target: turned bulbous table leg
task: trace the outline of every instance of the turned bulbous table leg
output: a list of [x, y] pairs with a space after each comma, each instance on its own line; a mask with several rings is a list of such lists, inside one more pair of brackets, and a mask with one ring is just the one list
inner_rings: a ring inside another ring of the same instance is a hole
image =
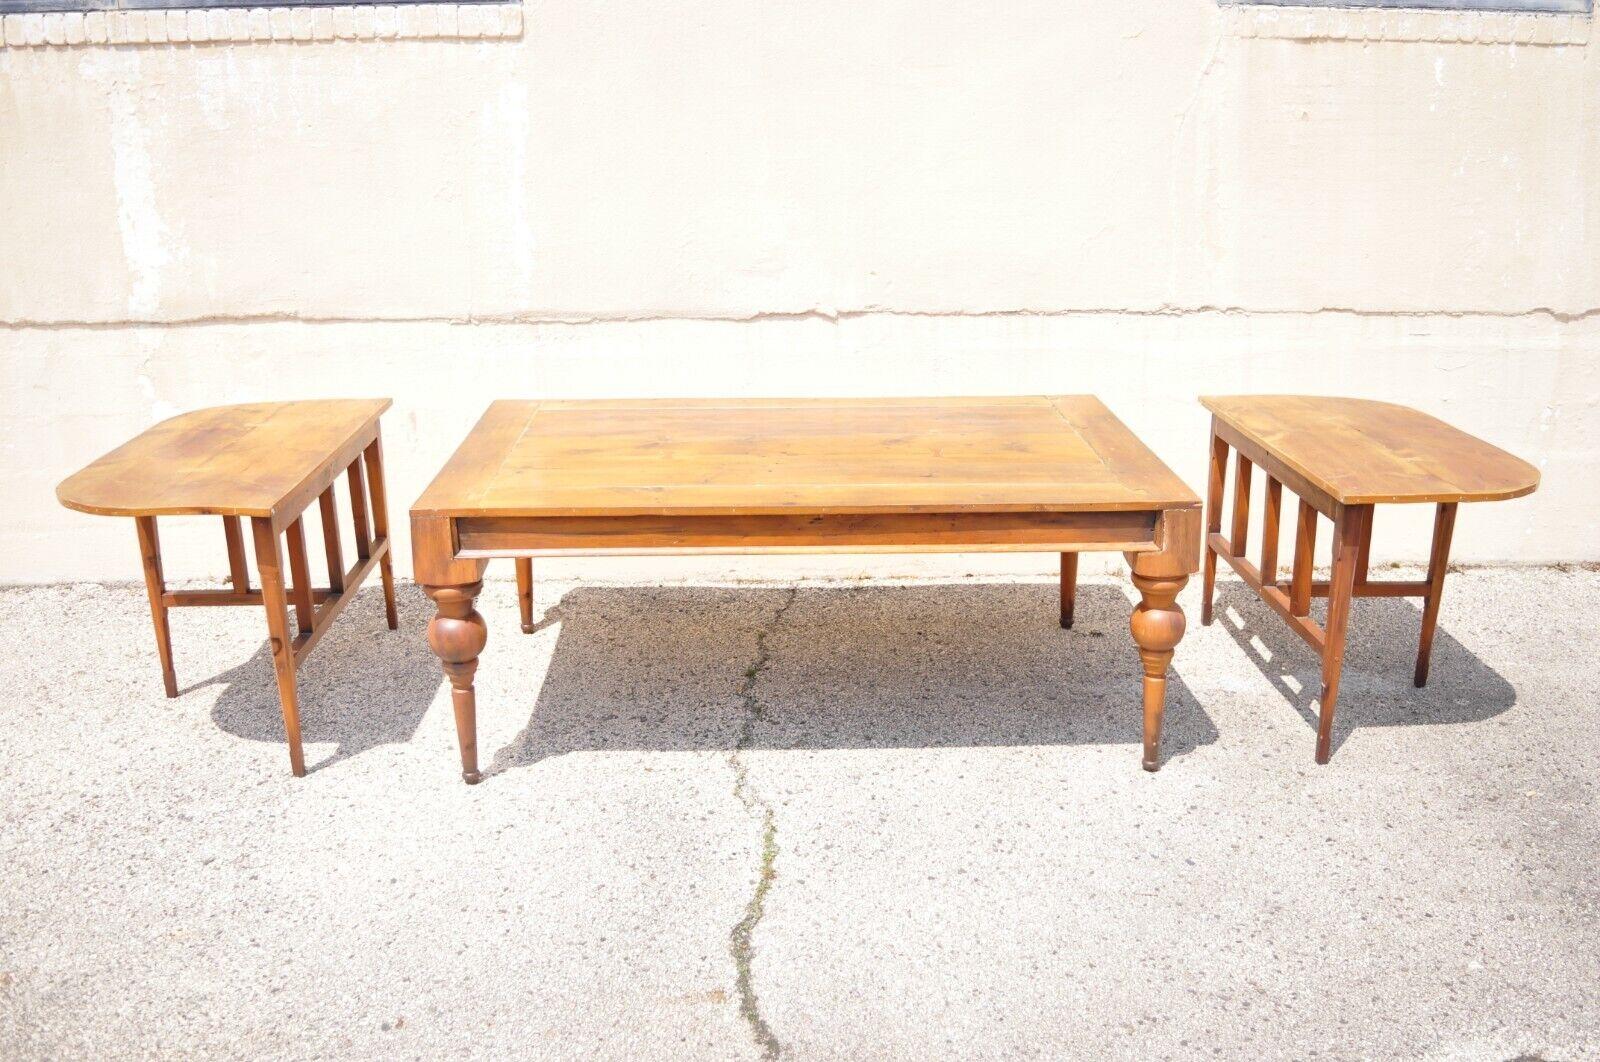
[[481, 581], [470, 584], [455, 586], [424, 586], [424, 590], [437, 606], [437, 614], [430, 622], [427, 634], [429, 645], [441, 661], [443, 669], [452, 686], [452, 697], [462, 764], [462, 778], [469, 784], [477, 784], [482, 778], [478, 768], [475, 723], [475, 690], [473, 682], [480, 655], [487, 642], [486, 623], [473, 605], [482, 588]]
[[1160, 750], [1168, 667], [1186, 628], [1185, 616], [1174, 600], [1188, 582], [1188, 576], [1148, 576], [1134, 572], [1132, 579], [1141, 596], [1141, 601], [1133, 610], [1130, 625], [1143, 665], [1143, 768], [1148, 771], [1157, 771], [1160, 765]]

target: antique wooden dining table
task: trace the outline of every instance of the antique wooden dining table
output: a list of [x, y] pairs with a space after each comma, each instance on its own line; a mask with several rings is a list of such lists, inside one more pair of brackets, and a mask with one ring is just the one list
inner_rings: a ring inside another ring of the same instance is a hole
[[1061, 624], [1070, 627], [1079, 552], [1124, 552], [1139, 598], [1130, 627], [1143, 665], [1143, 767], [1157, 770], [1168, 667], [1185, 628], [1175, 597], [1199, 566], [1201, 501], [1093, 396], [976, 398], [545, 401], [496, 401], [410, 511], [416, 579], [437, 606], [427, 636], [451, 684], [463, 779], [479, 782], [474, 677], [488, 632], [474, 605], [490, 558], [516, 559], [523, 630], [532, 631], [532, 557], [585, 555], [1050, 551], [1061, 555]]

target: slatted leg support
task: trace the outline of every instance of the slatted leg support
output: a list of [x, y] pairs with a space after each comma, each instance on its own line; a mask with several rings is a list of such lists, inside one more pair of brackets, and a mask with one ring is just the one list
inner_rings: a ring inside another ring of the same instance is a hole
[[303, 519], [303, 515], [294, 520], [285, 531], [292, 587], [292, 595], [297, 627], [300, 633], [308, 634], [314, 629], [315, 617]]
[[1235, 465], [1233, 509], [1230, 537], [1230, 553], [1236, 557], [1245, 557], [1248, 552], [1249, 519], [1251, 500], [1253, 463], [1241, 453], [1235, 452]]
[[337, 519], [337, 505], [331, 484], [319, 497], [319, 505], [330, 591], [336, 594], [345, 592], [345, 571], [342, 555], [342, 548]]
[[1309, 616], [1312, 593], [1312, 581], [1318, 514], [1315, 508], [1302, 499], [1299, 504], [1289, 596], [1290, 615], [1297, 617]]
[[1264, 586], [1274, 586], [1277, 580], [1278, 558], [1282, 504], [1282, 485], [1280, 481], [1269, 475], [1266, 482], [1263, 516], [1263, 537], [1261, 551], [1261, 580]]
[[347, 477], [357, 555], [359, 560], [366, 560], [371, 554], [371, 534], [367, 510], [368, 506], [366, 481], [362, 466], [362, 459], [359, 455], [347, 468]]
[[[1312, 484], [1268, 449], [1235, 432], [1214, 416], [1211, 428], [1201, 622], [1211, 623], [1217, 559], [1224, 559], [1296, 633], [1321, 655], [1322, 682], [1317, 725], [1316, 762], [1327, 763], [1332, 752], [1332, 735], [1353, 601], [1362, 597], [1420, 597], [1424, 606], [1413, 683], [1421, 689], [1427, 682], [1458, 503], [1438, 503], [1426, 580], [1370, 579], [1375, 505], [1346, 504]], [[1251, 478], [1257, 466], [1266, 478], [1259, 570], [1247, 558]], [[1286, 580], [1279, 580], [1279, 542], [1281, 525], [1285, 518], [1282, 495], [1286, 486], [1299, 495], [1291, 569]], [[1321, 515], [1329, 516], [1334, 523], [1333, 574], [1326, 583], [1312, 578]], [[1235, 475], [1229, 536], [1222, 534], [1222, 514], [1229, 452], [1234, 453]], [[1321, 595], [1329, 599], [1325, 623], [1319, 626], [1310, 616], [1312, 599]]]
[[[340, 459], [348, 479], [358, 562], [346, 570], [338, 526], [337, 471], [332, 471], [317, 496], [328, 572], [328, 588], [313, 588], [310, 578], [303, 510], [283, 527], [287, 514], [249, 518], [261, 588], [252, 590], [241, 516], [222, 515], [231, 589], [168, 590], [165, 585], [156, 516], [135, 516], [143, 570], [167, 697], [178, 696], [168, 616], [173, 607], [263, 604], [267, 614], [270, 645], [293, 772], [297, 777], [306, 774], [299, 718], [296, 671], [299, 661], [312, 651], [373, 567], [381, 568], [388, 624], [394, 630], [397, 622], [380, 437], [377, 432], [361, 452], [344, 451]], [[458, 678], [466, 674], [470, 697], [470, 673], [454, 662], [447, 662]]]

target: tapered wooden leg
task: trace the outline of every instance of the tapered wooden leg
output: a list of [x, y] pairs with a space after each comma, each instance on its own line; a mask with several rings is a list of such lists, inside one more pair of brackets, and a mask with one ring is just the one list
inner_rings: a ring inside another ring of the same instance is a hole
[[245, 593], [251, 591], [245, 553], [241, 518], [237, 516], [227, 516], [223, 518], [230, 568], [230, 581], [234, 592]]
[[532, 617], [533, 599], [533, 588], [531, 558], [515, 558], [521, 628], [524, 633], [531, 633], [535, 630]]
[[157, 641], [158, 655], [162, 669], [166, 697], [175, 698], [178, 693], [172, 654], [168, 610], [163, 600], [165, 590], [156, 518], [152, 516], [135, 517], [142, 564]]
[[1447, 567], [1457, 508], [1456, 502], [1437, 505], [1428, 573], [1428, 592], [1424, 600], [1421, 636], [1413, 684], [1418, 688], [1424, 687], [1428, 679], [1432, 648]]
[[[376, 538], [387, 539], [389, 534], [388, 527], [386, 489], [380, 432], [364, 451], [370, 483], [371, 512]], [[384, 591], [387, 623], [391, 631], [398, 628], [392, 565], [393, 545], [380, 559], [380, 572]]]
[[486, 624], [474, 607], [474, 602], [482, 587], [481, 581], [470, 584], [455, 586], [423, 586], [424, 591], [434, 600], [438, 611], [428, 628], [429, 645], [439, 658], [452, 687], [452, 696], [464, 781], [474, 785], [481, 780], [477, 758], [474, 678], [479, 656], [487, 641]]
[[1060, 626], [1065, 629], [1069, 629], [1073, 626], [1076, 589], [1079, 557], [1076, 552], [1065, 552], [1060, 554]]
[[263, 603], [266, 609], [270, 643], [293, 774], [298, 777], [305, 776], [305, 771], [297, 699], [296, 672], [293, 650], [293, 639], [288, 616], [288, 600], [279, 541], [268, 518], [254, 518], [252, 524], [258, 571], [262, 586]]
[[1331, 738], [1362, 538], [1373, 506], [1342, 506], [1335, 519], [1334, 565], [1330, 581], [1327, 620], [1325, 627], [1319, 721], [1315, 762], [1326, 765], [1331, 755]]
[[1174, 600], [1188, 581], [1188, 576], [1147, 576], [1134, 572], [1132, 579], [1142, 598], [1132, 614], [1131, 630], [1143, 663], [1143, 768], [1148, 771], [1157, 771], [1160, 765], [1160, 750], [1168, 667], [1185, 628], [1185, 617]]
[[1228, 446], [1225, 441], [1216, 435], [1213, 427], [1206, 508], [1207, 533], [1203, 560], [1202, 625], [1210, 625], [1213, 620], [1213, 600], [1218, 556], [1209, 544], [1209, 534], [1221, 532], [1221, 513]]

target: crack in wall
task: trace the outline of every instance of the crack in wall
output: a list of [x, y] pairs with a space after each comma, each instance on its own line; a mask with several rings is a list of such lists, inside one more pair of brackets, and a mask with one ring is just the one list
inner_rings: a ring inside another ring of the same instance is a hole
[[1565, 324], [1600, 318], [1600, 306], [1570, 311], [1540, 306], [1514, 310], [1460, 309], [1412, 310], [1330, 306], [1307, 308], [1255, 308], [1221, 305], [1163, 305], [1152, 307], [1093, 307], [1062, 309], [1003, 308], [979, 309], [895, 309], [885, 308], [780, 310], [722, 314], [657, 312], [577, 315], [556, 312], [476, 315], [313, 315], [290, 313], [207, 315], [173, 319], [53, 320], [23, 318], [0, 321], [0, 330], [117, 330], [135, 328], [191, 328], [242, 325], [298, 324], [323, 325], [443, 324], [472, 326], [517, 325], [571, 326], [638, 323], [754, 323], [774, 321], [810, 321], [839, 322], [881, 317], [968, 319], [981, 318], [1162, 317], [1216, 316], [1229, 317], [1298, 317], [1343, 316], [1360, 318], [1431, 319], [1508, 319], [1541, 318]]
[[729, 932], [729, 950], [735, 965], [740, 1015], [746, 1023], [764, 1059], [778, 1059], [784, 1048], [762, 1015], [753, 980], [754, 933], [764, 914], [766, 901], [776, 877], [778, 846], [774, 807], [755, 793], [742, 754], [751, 746], [757, 726], [766, 720], [765, 708], [753, 690], [772, 659], [767, 641], [796, 599], [799, 590], [791, 588], [766, 625], [756, 632], [756, 659], [746, 670], [739, 694], [744, 708], [739, 736], [728, 756], [734, 772], [734, 796], [761, 822], [761, 855], [755, 888], [747, 902], [743, 916]]

